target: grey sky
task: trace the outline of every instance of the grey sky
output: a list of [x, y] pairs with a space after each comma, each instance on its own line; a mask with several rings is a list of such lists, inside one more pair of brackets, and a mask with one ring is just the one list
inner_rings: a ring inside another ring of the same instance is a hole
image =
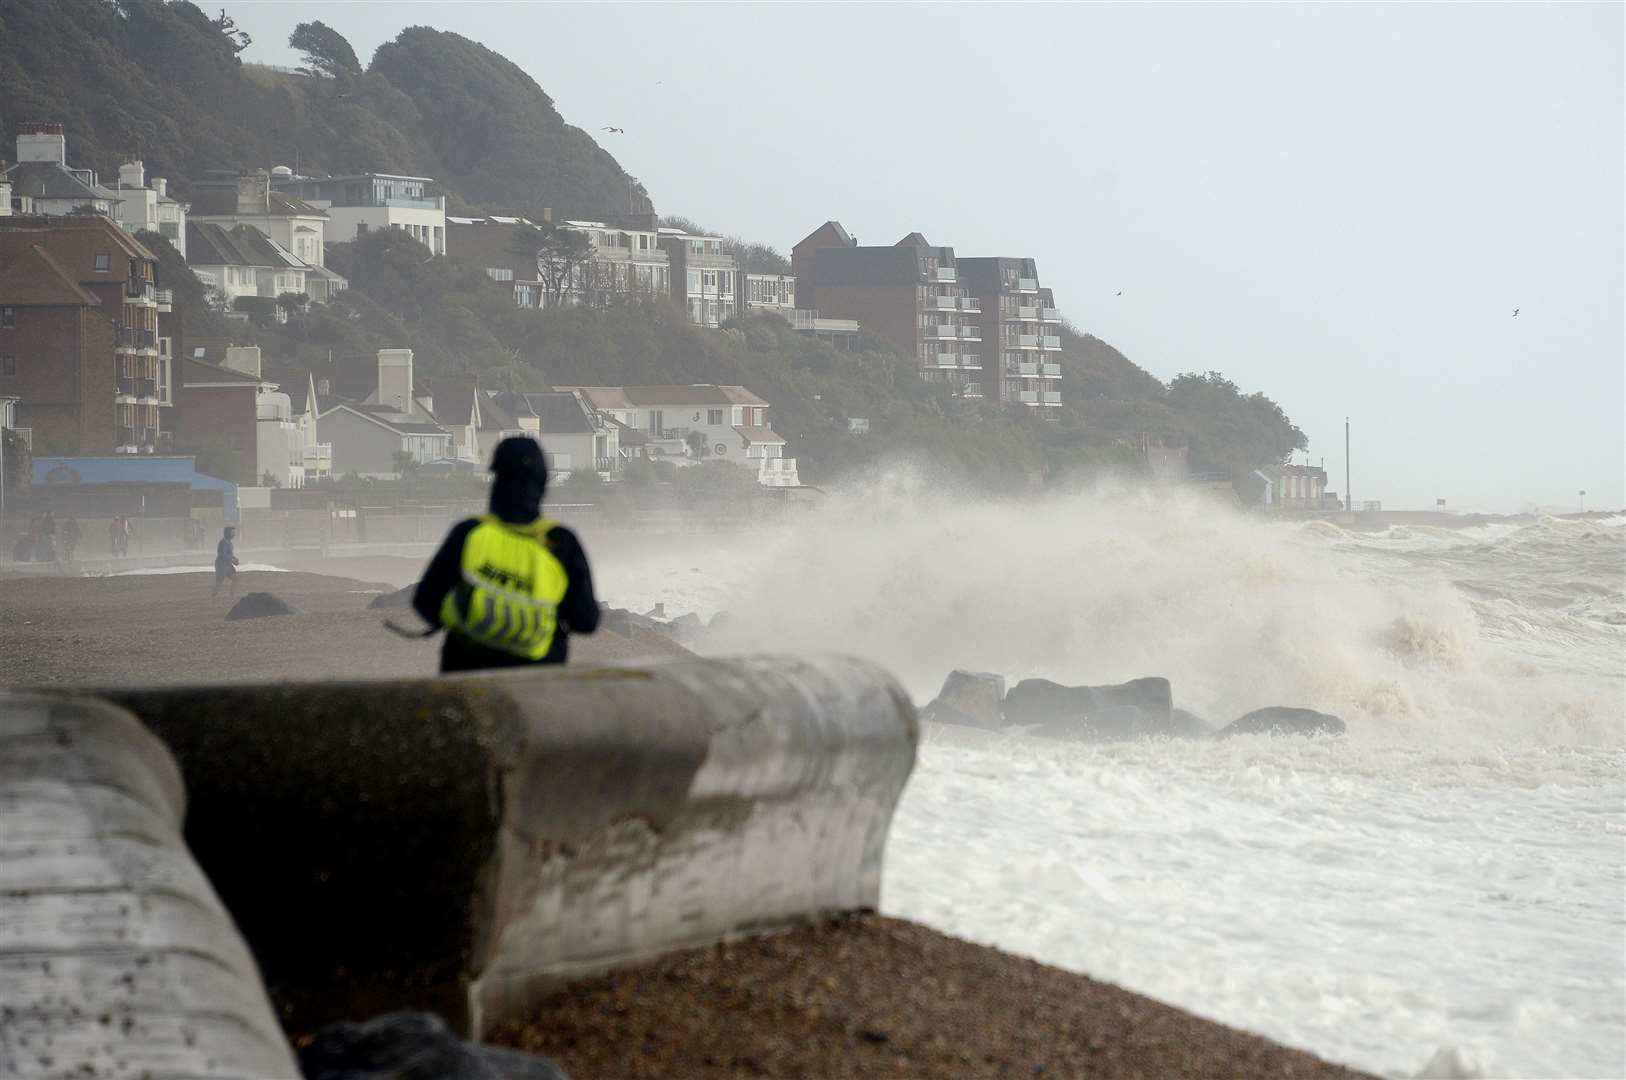
[[428, 24], [479, 40], [528, 70], [574, 125], [626, 127], [600, 141], [652, 191], [658, 210], [787, 249], [820, 222], [837, 217], [865, 243], [891, 243], [912, 229], [972, 255], [1033, 255], [1065, 315], [1159, 376], [1211, 368], [1275, 398], [1303, 428], [1343, 491], [1342, 417], [1355, 424], [1354, 496], [1392, 506], [1515, 509], [1532, 502], [1626, 506], [1626, 6], [1596, 5], [760, 5], [553, 5], [510, 3], [239, 3], [225, 7], [255, 38], [248, 60], [294, 63], [285, 39], [297, 22], [320, 18], [346, 35], [363, 61], [405, 25]]

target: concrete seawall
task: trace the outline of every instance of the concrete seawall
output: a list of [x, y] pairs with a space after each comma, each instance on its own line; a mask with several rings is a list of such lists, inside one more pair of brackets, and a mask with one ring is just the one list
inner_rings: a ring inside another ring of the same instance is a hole
[[177, 767], [162, 745], [127, 713], [100, 702], [0, 692], [0, 1077], [150, 1077], [279, 1080], [299, 1075], [248, 952], [217, 897], [180, 840], [184, 795]]
[[109, 693], [162, 737], [179, 762], [192, 804], [186, 838], [258, 957], [273, 999], [290, 1031], [406, 1007], [432, 1009], [473, 1036], [522, 1013], [563, 979], [752, 930], [785, 926], [824, 913], [877, 907], [883, 847], [892, 814], [914, 761], [919, 726], [907, 695], [887, 674], [863, 661], [760, 658], [619, 669], [533, 671], [426, 681], [225, 687]]

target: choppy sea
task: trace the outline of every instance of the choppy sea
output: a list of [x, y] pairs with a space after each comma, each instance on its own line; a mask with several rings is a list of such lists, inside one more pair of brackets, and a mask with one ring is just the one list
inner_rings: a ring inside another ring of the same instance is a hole
[[1331, 1059], [1391, 1077], [1626, 1077], [1626, 519], [1545, 519], [1465, 530], [1402, 528], [1362, 535], [1327, 524], [1261, 523], [1191, 500], [1121, 490], [1008, 504], [958, 498], [903, 479], [834, 500], [793, 527], [723, 539], [676, 539], [641, 557], [599, 563], [601, 592], [620, 605], [731, 614], [705, 651], [845, 652], [868, 656], [894, 669], [922, 704], [955, 666], [1095, 685], [1160, 674], [1173, 681], [1176, 703], [1220, 725], [1261, 705], [1302, 705], [1342, 715], [1350, 733], [1334, 740], [1260, 737], [1217, 742], [1080, 746], [1009, 737], [976, 747], [928, 737], [889, 839], [882, 908], [961, 936], [1089, 974]]

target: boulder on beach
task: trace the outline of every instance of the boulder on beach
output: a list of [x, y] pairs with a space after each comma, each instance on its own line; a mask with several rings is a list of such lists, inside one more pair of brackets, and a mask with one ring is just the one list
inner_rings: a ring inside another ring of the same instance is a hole
[[599, 628], [603, 631], [625, 637], [631, 637], [633, 632], [633, 614], [625, 610], [605, 607], [601, 609]]
[[548, 1058], [462, 1040], [432, 1013], [404, 1012], [384, 1015], [363, 1023], [339, 1023], [320, 1029], [299, 1055], [299, 1064], [305, 1080], [568, 1080], [566, 1074]]
[[922, 712], [922, 718], [944, 723], [964, 725], [996, 730], [1004, 726], [1002, 707], [1006, 684], [1002, 675], [956, 669], [949, 674], [938, 695]]
[[1024, 679], [1005, 696], [1003, 712], [1006, 725], [1035, 725], [1037, 734], [1072, 741], [1109, 741], [1153, 737], [1185, 737], [1190, 724], [1174, 721], [1171, 683], [1162, 677], [1146, 677], [1115, 685], [1069, 687], [1042, 679]]
[[262, 592], [251, 592], [239, 599], [226, 615], [226, 620], [240, 620], [276, 616], [301, 614], [299, 610], [273, 594]]
[[705, 627], [698, 614], [691, 612], [686, 613], [667, 623], [664, 629], [673, 638], [683, 644], [693, 644], [700, 636]]
[[412, 599], [417, 587], [417, 582], [395, 591], [377, 595], [368, 604], [368, 610], [390, 610], [407, 608], [411, 606]]
[[1185, 709], [1175, 708], [1171, 710], [1171, 724], [1170, 737], [1194, 739], [1204, 739], [1212, 737], [1215, 732], [1213, 726], [1204, 719]]
[[1347, 731], [1345, 722], [1336, 716], [1305, 708], [1273, 706], [1255, 710], [1237, 719], [1217, 733], [1218, 738], [1250, 734], [1342, 735]]

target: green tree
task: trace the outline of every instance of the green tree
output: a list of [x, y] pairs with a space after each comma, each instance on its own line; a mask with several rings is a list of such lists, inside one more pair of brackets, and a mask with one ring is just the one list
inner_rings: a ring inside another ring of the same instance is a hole
[[301, 71], [314, 77], [338, 79], [361, 77], [362, 69], [352, 48], [345, 38], [335, 30], [320, 21], [297, 24], [289, 39], [289, 45], [302, 52], [305, 64]]
[[546, 223], [541, 226], [516, 225], [510, 248], [517, 254], [536, 257], [538, 280], [542, 283], [548, 307], [559, 307], [579, 268], [592, 256], [592, 244], [586, 235], [578, 230]]

